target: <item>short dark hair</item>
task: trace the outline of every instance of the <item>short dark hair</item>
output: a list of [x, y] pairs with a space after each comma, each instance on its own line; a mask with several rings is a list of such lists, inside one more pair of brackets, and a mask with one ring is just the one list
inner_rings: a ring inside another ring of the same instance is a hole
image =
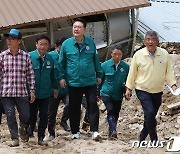
[[63, 38], [60, 39], [60, 38], [56, 40], [55, 45], [57, 47], [61, 45], [62, 45], [62, 43], [68, 38], [63, 37]]
[[152, 30], [148, 31], [147, 31], [145, 35], [145, 40], [147, 36], [156, 36], [156, 37], [159, 42], [159, 36], [157, 32]]
[[48, 41], [50, 44], [50, 40], [49, 37], [43, 34], [41, 35], [40, 35], [36, 38], [36, 42], [37, 44], [39, 40], [44, 39]]
[[116, 49], [119, 50], [121, 50], [123, 54], [124, 51], [123, 46], [120, 44], [114, 44], [116, 45], [111, 45], [109, 48], [109, 49], [111, 52]]
[[75, 20], [74, 18], [73, 24], [78, 21], [79, 22], [83, 23], [83, 25], [86, 29], [87, 24], [85, 20], [82, 18], [76, 18]]

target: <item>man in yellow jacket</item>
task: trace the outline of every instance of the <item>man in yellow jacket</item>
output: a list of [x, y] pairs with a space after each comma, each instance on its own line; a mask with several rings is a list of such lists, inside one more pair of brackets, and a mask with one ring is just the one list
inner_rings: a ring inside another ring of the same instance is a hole
[[157, 123], [155, 118], [162, 101], [162, 97], [163, 91], [162, 93], [164, 83], [167, 82], [168, 85], [171, 86], [174, 91], [176, 90], [176, 82], [170, 56], [166, 50], [159, 47], [157, 47], [159, 43], [159, 40], [157, 32], [153, 31], [148, 31], [145, 36], [144, 44], [146, 47], [136, 52], [133, 57], [130, 68], [126, 84], [127, 89], [126, 92], [126, 99], [130, 99], [131, 90], [135, 87], [136, 94], [141, 103], [144, 113], [144, 126], [140, 134], [140, 141], [141, 141], [145, 140], [149, 133], [151, 141], [157, 141], [158, 139], [156, 128]]

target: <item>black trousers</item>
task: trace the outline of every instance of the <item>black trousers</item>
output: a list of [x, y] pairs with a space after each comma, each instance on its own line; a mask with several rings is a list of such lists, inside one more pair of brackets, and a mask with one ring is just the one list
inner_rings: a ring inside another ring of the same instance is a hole
[[147, 136], [149, 133], [151, 141], [156, 140], [158, 140], [156, 129], [157, 122], [156, 119], [156, 115], [158, 111], [162, 101], [162, 92], [156, 93], [149, 93], [144, 91], [138, 90], [136, 88], [136, 94], [141, 103], [144, 113], [144, 126], [140, 134], [140, 141], [144, 141]]
[[107, 111], [107, 118], [109, 116], [113, 116], [115, 119], [115, 121], [116, 123], [119, 117], [119, 113], [121, 108], [122, 102], [122, 100], [115, 101], [115, 100], [110, 99], [110, 97], [106, 96], [102, 96], [102, 100], [106, 107]]
[[55, 100], [53, 96], [50, 97], [50, 99], [48, 111], [48, 130], [50, 135], [55, 136], [55, 131], [56, 121], [56, 117], [58, 108], [60, 101], [61, 100], [62, 100], [65, 106], [64, 107], [63, 111], [62, 120], [66, 120], [65, 121], [69, 119], [69, 95], [65, 95], [61, 97], [58, 96], [57, 100], [56, 98]]
[[98, 131], [99, 123], [99, 109], [97, 103], [97, 89], [96, 85], [91, 85], [93, 86], [79, 87], [74, 87], [70, 86], [68, 87], [69, 91], [69, 105], [70, 121], [70, 125], [72, 134], [79, 132], [80, 121], [80, 117], [81, 105], [83, 94], [85, 94], [87, 101], [87, 108], [89, 116], [90, 128], [90, 130], [94, 132], [94, 131]]
[[30, 104], [30, 126], [31, 130], [30, 135], [32, 135], [35, 128], [35, 127], [37, 120], [37, 116], [39, 110], [39, 119], [40, 119], [38, 127], [38, 138], [44, 138], [45, 136], [45, 131], [47, 127], [48, 119], [48, 111], [49, 97], [41, 99], [36, 99], [34, 103]]

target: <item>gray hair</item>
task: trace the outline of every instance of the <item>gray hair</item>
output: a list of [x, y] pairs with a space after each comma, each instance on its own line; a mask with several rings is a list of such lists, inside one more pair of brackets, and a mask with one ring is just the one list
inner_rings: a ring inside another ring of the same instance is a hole
[[155, 36], [159, 42], [159, 35], [156, 31], [150, 30], [151, 31], [147, 31], [145, 35], [145, 40], [147, 36]]

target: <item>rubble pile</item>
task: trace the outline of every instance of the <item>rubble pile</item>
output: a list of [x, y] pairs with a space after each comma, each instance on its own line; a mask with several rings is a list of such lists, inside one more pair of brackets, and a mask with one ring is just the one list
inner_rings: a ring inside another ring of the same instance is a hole
[[166, 49], [170, 54], [180, 54], [180, 43], [160, 43], [160, 45], [159, 46]]

